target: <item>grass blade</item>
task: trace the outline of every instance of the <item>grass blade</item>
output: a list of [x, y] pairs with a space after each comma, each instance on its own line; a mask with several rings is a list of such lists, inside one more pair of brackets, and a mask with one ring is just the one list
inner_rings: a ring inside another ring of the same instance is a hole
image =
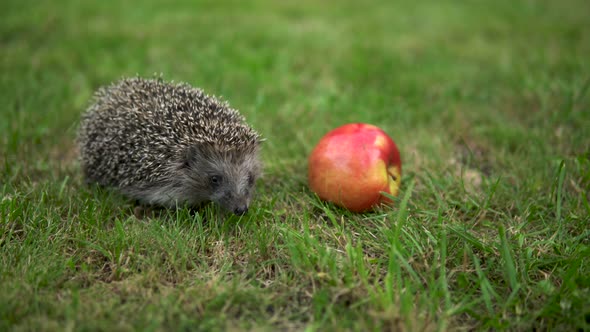
[[400, 203], [397, 215], [396, 222], [394, 230], [394, 239], [400, 239], [401, 230], [406, 221], [407, 215], [407, 206], [413, 190], [415, 183], [413, 179], [409, 184], [406, 190], [403, 198]]
[[473, 252], [473, 251], [469, 245], [466, 245], [466, 249], [474, 264], [476, 272], [478, 277], [479, 283], [479, 288], [480, 288], [483, 300], [489, 315], [493, 315], [494, 311], [493, 305], [493, 301], [499, 298], [498, 294], [494, 290], [489, 280], [483, 270], [482, 270], [480, 262], [478, 258]]
[[513, 292], [520, 288], [517, 277], [517, 273], [514, 261], [506, 235], [506, 232], [503, 226], [500, 226], [499, 229], [500, 240], [501, 240], [499, 249], [504, 263], [504, 271], [507, 277], [510, 286]]
[[557, 199], [556, 204], [556, 220], [558, 224], [558, 229], [560, 240], [563, 235], [563, 223], [561, 214], [562, 212], [562, 204], [563, 188], [563, 184], [565, 176], [565, 162], [563, 159], [559, 165], [558, 172]]

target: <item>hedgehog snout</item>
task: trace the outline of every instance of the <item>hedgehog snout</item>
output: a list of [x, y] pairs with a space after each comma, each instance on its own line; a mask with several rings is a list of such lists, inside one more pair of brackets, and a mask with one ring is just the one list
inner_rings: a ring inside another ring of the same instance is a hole
[[230, 211], [234, 214], [238, 216], [242, 216], [244, 215], [248, 212], [249, 206], [249, 198], [247, 197], [242, 197], [239, 199], [235, 199], [232, 203], [230, 209]]
[[234, 209], [233, 213], [238, 216], [240, 216], [245, 215], [248, 211], [248, 207], [247, 205], [243, 205], [245, 206], [238, 207]]
[[236, 215], [241, 216], [247, 213], [249, 207], [250, 197], [245, 195], [239, 195], [232, 192], [225, 192], [220, 198], [219, 196], [215, 197], [215, 195], [211, 197], [213, 201], [217, 203], [223, 208], [227, 211]]

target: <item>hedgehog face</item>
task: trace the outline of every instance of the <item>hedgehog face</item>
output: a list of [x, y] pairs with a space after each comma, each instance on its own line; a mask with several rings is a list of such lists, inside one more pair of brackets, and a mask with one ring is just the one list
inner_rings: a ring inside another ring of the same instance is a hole
[[261, 165], [258, 156], [258, 147], [244, 151], [234, 151], [220, 152], [215, 148], [198, 147], [190, 149], [183, 167], [184, 179], [182, 185], [187, 196], [187, 201], [195, 205], [205, 201], [212, 201], [218, 204], [226, 210], [241, 216], [247, 212], [253, 195], [256, 180], [260, 177]]

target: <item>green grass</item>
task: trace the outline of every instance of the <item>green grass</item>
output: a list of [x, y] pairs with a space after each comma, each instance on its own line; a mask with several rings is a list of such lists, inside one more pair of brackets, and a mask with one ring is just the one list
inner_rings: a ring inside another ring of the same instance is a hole
[[[0, 7], [0, 330], [300, 330], [590, 330], [590, 4], [583, 0], [551, 1], [300, 1], [137, 1], [1, 1]], [[139, 220], [132, 215], [132, 204], [117, 194], [83, 185], [73, 142], [79, 117], [95, 88], [126, 75], [148, 76], [162, 72], [165, 79], [188, 82], [231, 101], [266, 138], [263, 157], [266, 165], [251, 212], [246, 217], [221, 219], [217, 206], [209, 206], [201, 216], [183, 210], [166, 212], [158, 218]], [[306, 187], [307, 154], [323, 134], [342, 123], [369, 122], [384, 128], [398, 144], [404, 161], [403, 188], [394, 208], [355, 215], [318, 200]]]

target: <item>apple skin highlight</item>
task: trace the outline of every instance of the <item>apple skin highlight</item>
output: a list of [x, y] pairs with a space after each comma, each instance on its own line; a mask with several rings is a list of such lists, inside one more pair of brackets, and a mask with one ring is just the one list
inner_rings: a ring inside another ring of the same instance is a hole
[[308, 174], [308, 179], [310, 187], [321, 199], [332, 202], [354, 212], [363, 212], [371, 209], [380, 204], [390, 204], [394, 203], [380, 192], [385, 192], [393, 196], [398, 196], [401, 180], [401, 160], [398, 148], [392, 139], [382, 130], [374, 125], [359, 123], [354, 123], [341, 126], [327, 133], [314, 148], [309, 157]]

